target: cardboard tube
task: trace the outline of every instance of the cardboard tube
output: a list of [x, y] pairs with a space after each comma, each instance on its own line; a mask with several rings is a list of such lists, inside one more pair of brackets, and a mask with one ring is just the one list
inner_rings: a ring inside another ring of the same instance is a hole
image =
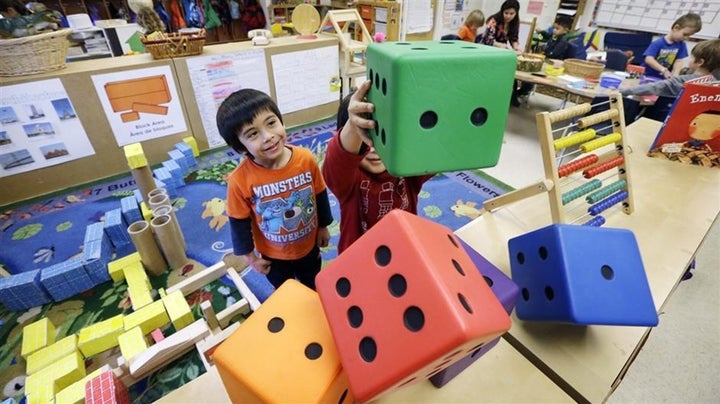
[[171, 216], [172, 222], [175, 226], [175, 230], [180, 237], [183, 247], [183, 251], [187, 252], [187, 247], [185, 239], [174, 209], [172, 206], [165, 205], [161, 205], [153, 210], [153, 217], [157, 216], [166, 215]]
[[188, 261], [183, 248], [180, 236], [176, 230], [170, 215], [162, 215], [154, 217], [151, 221], [151, 225], [157, 237], [161, 248], [170, 267], [174, 269], [180, 268], [185, 265]]
[[150, 225], [146, 220], [133, 222], [127, 229], [132, 241], [140, 255], [141, 261], [148, 272], [155, 276], [163, 274], [167, 270], [168, 266], [162, 255], [153, 235]]
[[151, 209], [150, 207], [148, 195], [149, 192], [156, 188], [154, 179], [150, 167], [146, 165], [142, 167], [136, 168], [131, 170], [132, 175], [142, 196], [143, 200], [148, 208]]
[[153, 188], [149, 193], [148, 191], [148, 198], [150, 199], [154, 196], [159, 194], [163, 194], [168, 195], [167, 189], [163, 187]]
[[161, 206], [172, 206], [170, 200], [169, 196], [166, 194], [158, 193], [149, 198], [149, 207], [153, 212], [157, 208]]

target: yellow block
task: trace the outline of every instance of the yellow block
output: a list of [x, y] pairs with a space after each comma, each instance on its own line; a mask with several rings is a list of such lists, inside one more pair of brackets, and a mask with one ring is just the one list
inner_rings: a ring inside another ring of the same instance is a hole
[[108, 263], [108, 271], [110, 275], [114, 282], [119, 282], [124, 280], [123, 268], [135, 262], [141, 262], [140, 254], [136, 252], [115, 260]]
[[128, 291], [130, 297], [133, 310], [137, 310], [142, 308], [148, 305], [153, 302], [153, 298], [151, 292], [147, 289], [143, 287], [129, 286]]
[[137, 326], [141, 328], [143, 335], [147, 335], [154, 329], [163, 327], [170, 322], [168, 315], [161, 300], [158, 300], [124, 317], [124, 325], [125, 331]]
[[185, 327], [193, 322], [194, 318], [189, 306], [184, 296], [180, 290], [176, 290], [176, 291], [168, 295], [161, 294], [161, 299], [176, 331]]
[[140, 261], [138, 261], [125, 266], [123, 270], [125, 278], [129, 288], [133, 287], [141, 289], [151, 290], [152, 288], [151, 284], [142, 264]]
[[47, 385], [40, 391], [33, 392], [31, 393], [27, 393], [27, 389], [26, 387], [25, 402], [27, 404], [54, 404], [54, 397], [52, 393], [52, 385]]
[[40, 371], [46, 367], [57, 361], [57, 360], [77, 351], [77, 335], [72, 334], [28, 356], [26, 360], [26, 373], [30, 375]]
[[60, 391], [55, 396], [55, 402], [58, 404], [81, 404], [85, 402], [85, 386], [87, 382], [98, 376], [108, 369], [100, 368], [83, 377], [83, 378]]
[[153, 214], [151, 209], [144, 203], [146, 202], [141, 202], [140, 207], [142, 216], [145, 221], [149, 221], [153, 218]]
[[117, 337], [124, 332], [123, 314], [119, 314], [109, 319], [88, 326], [80, 330], [78, 334], [78, 347], [86, 358], [90, 357], [96, 354], [110, 349], [118, 345]]
[[140, 327], [135, 327], [125, 332], [118, 337], [118, 341], [120, 346], [121, 352], [126, 361], [128, 361], [135, 356], [148, 348], [148, 345], [144, 335]]
[[183, 138], [183, 142], [184, 142], [190, 146], [192, 150], [195, 157], [198, 157], [200, 153], [199, 152], [199, 147], [198, 147], [196, 139], [194, 137], [190, 136], [191, 137], [187, 137]]
[[148, 163], [141, 144], [139, 143], [135, 143], [124, 146], [124, 151], [129, 167], [133, 169], [144, 167], [148, 165]]
[[55, 335], [56, 331], [54, 326], [50, 320], [46, 317], [27, 325], [23, 328], [23, 332], [21, 354], [24, 358], [41, 348], [45, 347], [55, 342]]
[[59, 391], [82, 379], [86, 375], [84, 361], [79, 351], [75, 352], [60, 359], [54, 363], [44, 368], [38, 372], [30, 375], [26, 378], [25, 391], [31, 394], [37, 394], [41, 397], [45, 397], [49, 386], [53, 396]]

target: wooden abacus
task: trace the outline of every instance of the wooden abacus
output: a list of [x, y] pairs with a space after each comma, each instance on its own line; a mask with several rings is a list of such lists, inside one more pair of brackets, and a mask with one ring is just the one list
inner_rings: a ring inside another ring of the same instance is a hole
[[[585, 103], [557, 111], [537, 113], [536, 118], [544, 165], [545, 179], [526, 187], [486, 201], [483, 205], [484, 210], [492, 211], [504, 205], [544, 192], [548, 194], [553, 223], [577, 223], [589, 217], [591, 219], [581, 224], [599, 226], [605, 223], [605, 218], [600, 213], [620, 203], [625, 214], [633, 213], [634, 207], [629, 174], [626, 162], [625, 127], [622, 97], [618, 94], [609, 96], [609, 110], [575, 119], [590, 112], [593, 105]], [[610, 121], [611, 125], [599, 129], [613, 128], [613, 133], [599, 136], [592, 127], [606, 121]], [[598, 154], [592, 152], [607, 146], [614, 144], [615, 148]], [[587, 206], [586, 213], [570, 217], [571, 213]], [[565, 127], [553, 128], [553, 124], [570, 121]], [[577, 154], [578, 156], [563, 164], [564, 160]], [[604, 178], [596, 178], [603, 174]]]

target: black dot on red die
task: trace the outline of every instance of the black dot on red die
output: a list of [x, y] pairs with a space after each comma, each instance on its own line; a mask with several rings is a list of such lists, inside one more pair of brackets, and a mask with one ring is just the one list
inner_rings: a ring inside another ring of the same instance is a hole
[[419, 308], [415, 306], [411, 306], [404, 311], [403, 318], [405, 327], [409, 330], [413, 332], [417, 332], [421, 330], [424, 326], [425, 319], [423, 311]]
[[399, 274], [395, 274], [391, 276], [388, 282], [388, 288], [391, 295], [395, 297], [400, 297], [404, 295], [407, 289], [407, 282], [404, 276]]
[[279, 332], [280, 331], [284, 328], [284, 320], [278, 317], [274, 317], [268, 321], [268, 323], [267, 327], [270, 332], [275, 333]]
[[360, 327], [363, 321], [363, 313], [361, 308], [357, 306], [351, 306], [347, 312], [348, 321], [351, 327], [356, 328]]
[[347, 278], [344, 277], [340, 278], [336, 281], [336, 291], [340, 297], [346, 297], [350, 294], [351, 288], [351, 284], [350, 282]]
[[473, 310], [469, 303], [463, 294], [459, 293], [457, 295], [458, 299], [463, 307], [468, 313], [472, 314], [473, 312]]
[[461, 275], [464, 276], [466, 275], [465, 272], [460, 264], [456, 260], [452, 259], [452, 263], [457, 272]]
[[313, 342], [309, 344], [308, 344], [305, 349], [305, 355], [308, 359], [313, 360], [319, 359], [323, 352], [323, 348], [322, 347], [319, 343]]
[[389, 264], [391, 260], [391, 251], [388, 247], [383, 245], [377, 248], [375, 252], [375, 260], [377, 264], [381, 266], [385, 266]]
[[447, 236], [451, 243], [457, 248], [459, 248], [459, 247], [454, 238], [451, 234], [447, 234]]
[[489, 287], [492, 287], [494, 284], [494, 282], [490, 277], [483, 275], [483, 277]]
[[377, 347], [376, 343], [373, 338], [369, 337], [364, 337], [360, 342], [359, 347], [359, 351], [361, 358], [367, 362], [373, 362], [376, 357], [377, 353]]

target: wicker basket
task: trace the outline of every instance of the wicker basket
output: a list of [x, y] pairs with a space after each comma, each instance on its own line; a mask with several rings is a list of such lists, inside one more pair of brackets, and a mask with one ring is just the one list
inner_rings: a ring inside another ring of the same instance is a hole
[[0, 76], [18, 76], [35, 74], [65, 68], [68, 45], [67, 37], [72, 33], [72, 29], [55, 30], [26, 37], [7, 39], [0, 39]]
[[149, 40], [143, 37], [142, 42], [148, 53], [152, 54], [154, 59], [161, 59], [202, 54], [205, 41], [205, 31], [203, 28], [199, 33], [191, 34], [184, 34], [178, 33], [164, 34], [163, 39], [153, 40]]
[[598, 79], [603, 71], [605, 66], [601, 64], [593, 62], [581, 60], [582, 59], [566, 59], [563, 64], [566, 74], [579, 77], [586, 77]]

